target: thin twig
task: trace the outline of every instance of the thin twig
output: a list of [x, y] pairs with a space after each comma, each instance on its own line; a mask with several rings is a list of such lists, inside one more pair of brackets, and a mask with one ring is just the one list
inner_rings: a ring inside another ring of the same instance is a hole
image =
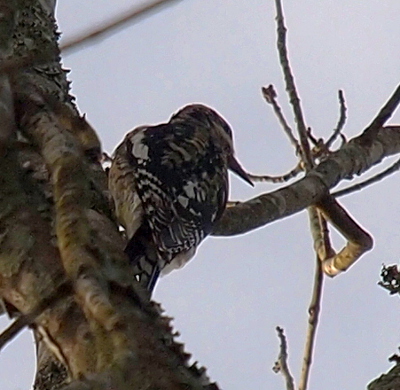
[[316, 264], [313, 288], [311, 300], [308, 312], [309, 316], [308, 321], [308, 326], [304, 350], [303, 361], [300, 380], [299, 383], [299, 390], [306, 390], [307, 388], [312, 361], [315, 340], [319, 318], [322, 295], [323, 280], [322, 261], [334, 254], [330, 241], [329, 236], [328, 226], [326, 221], [316, 207], [311, 207], [309, 211], [310, 226], [314, 242], [314, 247], [316, 254]]
[[277, 96], [276, 92], [272, 84], [267, 87], [262, 87], [262, 94], [265, 100], [268, 104], [272, 105], [274, 111], [284, 131], [292, 144], [295, 148], [297, 154], [300, 150], [300, 146], [296, 138], [294, 137], [293, 132], [282, 112], [282, 110], [276, 100]]
[[251, 181], [256, 182], [264, 182], [281, 183], [286, 182], [297, 176], [300, 173], [304, 171], [301, 165], [303, 164], [299, 163], [294, 169], [287, 173], [283, 175], [279, 176], [257, 175], [252, 174], [248, 173], [248, 175]]
[[[156, 11], [158, 7], [165, 6], [181, 0], [158, 0], [148, 4], [133, 8], [131, 11], [125, 12], [121, 15], [103, 24], [100, 28], [90, 30], [86, 33], [80, 34], [74, 38], [69, 39], [64, 43], [60, 45], [60, 50], [65, 54], [77, 49], [84, 44], [90, 43], [94, 40], [99, 39], [106, 34], [111, 34], [113, 30], [117, 29], [125, 24], [132, 23], [141, 18], [149, 15], [152, 11]], [[47, 59], [48, 53], [37, 54], [32, 52], [18, 58], [11, 58], [3, 61], [0, 65], [0, 73], [3, 72], [9, 74], [13, 73], [23, 68], [26, 68], [35, 64], [46, 63]]]
[[338, 96], [340, 109], [340, 113], [338, 122], [332, 134], [326, 143], [326, 147], [329, 151], [329, 149], [333, 143], [341, 133], [342, 130], [345, 124], [347, 117], [346, 115], [347, 109], [343, 92], [344, 91], [340, 90], [338, 92]]
[[331, 194], [335, 197], [340, 197], [360, 190], [385, 178], [391, 174], [399, 170], [400, 168], [400, 159], [388, 168], [382, 172], [364, 181], [348, 187], [342, 190], [337, 191]]
[[23, 329], [33, 323], [38, 316], [42, 314], [44, 310], [55, 304], [59, 300], [71, 294], [73, 290], [71, 282], [67, 281], [59, 285], [59, 287], [48, 297], [42, 300], [29, 314], [23, 315], [18, 318], [4, 331], [0, 335], [0, 350], [10, 341]]
[[400, 102], [400, 84], [399, 84], [393, 94], [381, 109], [377, 115], [373, 120], [369, 126], [364, 130], [363, 135], [374, 133], [382, 127], [386, 122], [392, 116]]
[[314, 249], [321, 262], [325, 260], [325, 259], [335, 255], [335, 253], [332, 247], [329, 237], [329, 232], [326, 220], [321, 213], [316, 207], [309, 207], [309, 213], [310, 229], [312, 236]]
[[292, 106], [299, 136], [302, 155], [307, 171], [313, 167], [313, 162], [310, 153], [310, 149], [308, 141], [307, 130], [304, 120], [299, 97], [296, 88], [293, 75], [291, 69], [286, 46], [286, 28], [284, 22], [283, 12], [281, 2], [280, 0], [275, 0], [277, 16], [276, 15], [277, 27], [277, 36], [278, 34], [277, 44], [280, 61], [283, 72], [286, 85], [286, 90], [290, 98], [290, 102]]
[[284, 329], [278, 326], [276, 329], [278, 336], [280, 340], [280, 351], [278, 356], [278, 360], [275, 363], [273, 370], [276, 374], [277, 373], [281, 372], [285, 380], [286, 384], [286, 390], [294, 390], [295, 388], [294, 381], [289, 369], [287, 361], [288, 357], [287, 346], [286, 338], [284, 333]]
[[[286, 46], [286, 31], [281, 3], [280, 0], [276, 0], [277, 17], [276, 18], [278, 26], [278, 50], [286, 84], [286, 89], [289, 95], [295, 118], [301, 146], [301, 157], [306, 173], [314, 167], [314, 160], [313, 155], [310, 149], [309, 140], [311, 133], [306, 127], [299, 99], [290, 66]], [[318, 255], [317, 256], [314, 285], [312, 298], [309, 309], [309, 325], [307, 333], [299, 390], [306, 390], [309, 376], [317, 327], [319, 317], [323, 280], [321, 261]], [[330, 253], [331, 251], [326, 223], [315, 206], [308, 207], [308, 213], [310, 218], [313, 237], [315, 243], [317, 236], [319, 244], [323, 249], [324, 254]], [[320, 248], [317, 252], [321, 252]]]
[[299, 383], [299, 390], [306, 390], [307, 388], [310, 370], [312, 362], [313, 352], [319, 317], [322, 294], [323, 280], [322, 263], [317, 255], [316, 257], [316, 264], [313, 288], [312, 296], [309, 308], [309, 317], [308, 321], [309, 323], [307, 331], [301, 375]]
[[29, 315], [23, 315], [17, 319], [7, 328], [0, 334], [0, 350], [10, 341], [15, 337], [17, 336], [19, 332], [23, 330], [24, 328], [30, 324], [31, 324], [34, 319]]
[[83, 34], [80, 34], [76, 37], [68, 40], [60, 46], [61, 51], [65, 53], [70, 52], [77, 49], [84, 44], [90, 43], [95, 40], [100, 38], [106, 34], [110, 35], [115, 30], [129, 23], [133, 23], [142, 17], [144, 17], [155, 11], [162, 6], [165, 6], [181, 0], [157, 0], [150, 3], [135, 7], [128, 11], [123, 12], [122, 14], [102, 24], [100, 28], [93, 29]]
[[319, 138], [320, 139], [315, 138], [312, 133], [312, 129], [313, 128], [309, 127], [307, 129], [307, 136], [309, 140], [310, 140], [313, 145], [319, 147], [320, 145], [323, 141], [323, 139]]
[[[77, 49], [82, 45], [101, 38], [104, 34], [112, 34], [113, 30], [117, 29], [126, 24], [136, 22], [136, 19], [147, 16], [152, 12], [156, 11], [159, 7], [168, 5], [181, 0], [158, 0], [151, 3], [134, 8], [130, 11], [125, 12], [121, 15], [103, 24], [100, 28], [90, 30], [84, 34], [80, 34], [74, 38], [69, 39], [65, 43], [60, 45], [60, 50], [65, 54]], [[28, 52], [25, 56], [17, 58], [10, 58], [5, 60], [0, 63], [0, 73], [12, 74], [18, 71], [18, 70], [32, 66], [33, 64], [38, 65], [42, 63], [46, 63], [49, 53], [39, 53]]]
[[[156, 11], [158, 7], [165, 6], [181, 0], [158, 0], [148, 4], [133, 8], [131, 11], [124, 12], [122, 15], [102, 24], [100, 28], [90, 30], [84, 34], [80, 34], [74, 38], [67, 39], [66, 42], [60, 45], [60, 50], [65, 54], [79, 49], [79, 47], [83, 45], [100, 38], [107, 33], [112, 34], [112, 31], [119, 28], [125, 24], [134, 23], [136, 20], [149, 15], [152, 11]], [[5, 72], [3, 73], [11, 74], [17, 72], [18, 70], [32, 66], [33, 64], [37, 65], [42, 63], [46, 63], [49, 53], [39, 53], [28, 52], [25, 56], [17, 58], [9, 58], [0, 63], [0, 73]]]

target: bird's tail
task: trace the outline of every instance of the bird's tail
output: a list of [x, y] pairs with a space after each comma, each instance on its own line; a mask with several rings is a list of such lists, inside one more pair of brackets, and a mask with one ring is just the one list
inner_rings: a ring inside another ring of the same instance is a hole
[[157, 282], [158, 278], [160, 274], [160, 268], [157, 264], [153, 269], [152, 275], [150, 277], [148, 281], [147, 287], [146, 287], [148, 291], [149, 291], [151, 295]]
[[152, 238], [150, 229], [146, 224], [142, 224], [131, 239], [129, 241], [125, 249], [125, 253], [128, 255], [130, 263], [133, 268], [136, 277], [139, 283], [144, 287], [152, 294], [160, 274], [159, 257], [157, 249]]

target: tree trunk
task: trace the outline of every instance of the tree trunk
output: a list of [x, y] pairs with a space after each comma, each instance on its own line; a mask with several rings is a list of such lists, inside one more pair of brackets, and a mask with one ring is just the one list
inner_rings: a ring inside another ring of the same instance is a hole
[[10, 315], [31, 321], [37, 343], [38, 368], [35, 386], [36, 390], [55, 389], [69, 382], [68, 388], [162, 389], [192, 389], [217, 388], [209, 383], [202, 370], [187, 365], [188, 358], [181, 345], [174, 343], [168, 318], [160, 316], [160, 308], [149, 301], [147, 294], [136, 285], [123, 252], [125, 243], [114, 220], [106, 186], [106, 176], [100, 164], [100, 144], [94, 131], [78, 113], [69, 94], [69, 83], [61, 66], [54, 18], [54, 0], [14, 1], [5, 0], [0, 3], [3, 13], [0, 22], [0, 50], [7, 70], [1, 81], [3, 106], [1, 135], [0, 178], [1, 188], [0, 211], [1, 252], [0, 263], [2, 299]]
[[400, 388], [400, 365], [397, 363], [390, 371], [385, 374], [383, 374], [378, 378], [374, 380], [368, 385], [367, 390], [394, 390]]

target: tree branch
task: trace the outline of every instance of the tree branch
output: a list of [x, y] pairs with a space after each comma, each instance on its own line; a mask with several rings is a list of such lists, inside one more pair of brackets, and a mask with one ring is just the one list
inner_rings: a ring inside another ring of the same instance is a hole
[[338, 95], [340, 109], [340, 113], [338, 122], [332, 134], [328, 140], [325, 145], [325, 146], [328, 151], [333, 143], [341, 133], [346, 121], [346, 114], [347, 110], [344, 95], [342, 90], [339, 90]]
[[365, 129], [363, 135], [366, 136], [373, 137], [375, 132], [379, 130], [391, 117], [397, 108], [400, 102], [400, 83], [395, 90], [392, 95], [385, 104], [380, 110], [369, 126]]
[[273, 370], [276, 374], [277, 373], [281, 372], [285, 380], [287, 390], [295, 390], [294, 380], [291, 374], [289, 369], [287, 359], [288, 361], [287, 343], [286, 338], [284, 333], [284, 329], [280, 328], [281, 327], [276, 327], [277, 334], [280, 341], [280, 349], [278, 359], [275, 363]]
[[52, 306], [60, 300], [64, 298], [72, 293], [72, 286], [70, 282], [64, 282], [48, 297], [44, 299], [30, 312], [17, 318], [7, 329], [0, 334], [0, 350], [18, 334], [22, 330], [27, 326], [31, 325], [36, 319], [39, 316], [43, 313], [43, 311]]
[[[323, 276], [320, 260], [331, 250], [327, 228], [327, 223], [315, 205], [312, 205], [307, 209], [311, 224], [311, 230], [314, 240], [314, 244], [316, 251], [316, 265], [315, 276], [312, 299], [309, 310], [309, 322], [303, 360], [302, 370], [299, 385], [299, 390], [306, 390], [307, 388], [313, 353], [313, 350], [319, 317], [319, 312], [322, 292]], [[285, 40], [286, 30], [284, 26], [284, 19], [280, 0], [276, 0], [278, 32], [278, 49], [281, 61], [281, 65], [286, 83], [286, 87], [293, 109], [300, 141], [301, 153], [301, 163], [303, 163], [306, 174], [312, 170], [316, 162], [309, 145], [310, 132], [307, 131], [293, 75], [292, 76]]]
[[304, 390], [307, 388], [310, 370], [313, 357], [313, 352], [317, 328], [319, 320], [320, 306], [322, 297], [323, 275], [321, 264], [321, 259], [316, 255], [316, 263], [312, 295], [310, 305], [308, 311], [308, 325], [305, 345], [304, 348], [303, 361], [299, 383], [299, 390]]
[[277, 94], [272, 84], [267, 87], [262, 87], [262, 93], [264, 98], [266, 102], [272, 106], [275, 114], [284, 131], [288, 137], [291, 143], [295, 147], [296, 153], [300, 151], [300, 146], [297, 140], [294, 136], [292, 130], [288, 124], [286, 119], [283, 114], [281, 108], [276, 100], [277, 98]]
[[[110, 206], [104, 211], [105, 173], [90, 151], [101, 152], [97, 137], [92, 137], [90, 128], [83, 124], [71, 101], [66, 74], [61, 68], [53, 19], [38, 1], [20, 0], [17, 15], [17, 33], [13, 35], [13, 57], [40, 56], [40, 61], [22, 71], [16, 70], [12, 75], [12, 84], [15, 101], [15, 114], [20, 142], [6, 154], [0, 156], [0, 178], [2, 195], [0, 199], [0, 229], [2, 233], [0, 264], [0, 295], [15, 313], [26, 315], [24, 322], [57, 286], [55, 281], [65, 277], [63, 264], [73, 284], [74, 293], [58, 301], [34, 319], [33, 325], [39, 345], [38, 372], [47, 376], [51, 367], [59, 366], [56, 355], [66, 368], [53, 383], [60, 384], [68, 377], [71, 388], [103, 388], [107, 386], [122, 390], [135, 388], [139, 390], [154, 387], [166, 389], [217, 389], [206, 376], [204, 371], [188, 364], [189, 355], [185, 353], [182, 345], [174, 341], [170, 319], [160, 315], [160, 307], [149, 302], [147, 296], [136, 285], [123, 252], [124, 241], [116, 225], [110, 217]], [[50, 385], [43, 377], [38, 376], [35, 388]], [[51, 96], [58, 100], [58, 105], [46, 98]]]
[[304, 171], [301, 166], [303, 164], [300, 162], [296, 167], [287, 173], [279, 176], [257, 175], [249, 173], [248, 174], [249, 177], [252, 182], [266, 182], [279, 183], [286, 182], [294, 178], [299, 174]]
[[133, 23], [139, 20], [139, 19], [147, 16], [154, 12], [158, 11], [161, 7], [169, 5], [180, 0], [157, 0], [147, 4], [136, 6], [130, 10], [125, 12], [119, 16], [103, 23], [100, 27], [79, 35], [66, 41], [65, 43], [62, 43], [60, 48], [64, 55], [77, 50], [84, 44], [93, 44], [95, 40], [98, 40], [105, 37], [106, 35], [110, 35], [119, 28], [121, 28], [129, 23]]
[[286, 90], [290, 99], [289, 99], [292, 106], [299, 136], [301, 152], [302, 152], [302, 158], [305, 164], [306, 169], [311, 169], [313, 165], [313, 162], [311, 157], [307, 134], [307, 130], [302, 112], [300, 100], [296, 87], [293, 74], [292, 73], [289, 61], [286, 44], [286, 29], [284, 21], [282, 5], [280, 0], [275, 0], [276, 10], [277, 14], [276, 18], [277, 24], [277, 44], [280, 61], [283, 72], [286, 85]]
[[325, 218], [327, 220], [335, 226], [338, 230], [348, 241], [345, 247], [337, 254], [323, 260], [322, 268], [326, 274], [333, 277], [346, 270], [359, 258], [367, 251], [371, 249], [373, 245], [373, 240], [371, 236], [357, 224], [355, 220], [345, 211], [343, 207], [339, 205], [333, 197], [323, 197], [317, 204]]
[[400, 153], [400, 126], [390, 126], [379, 129], [373, 136], [363, 134], [349, 141], [339, 150], [333, 153], [312, 170], [302, 179], [288, 186], [270, 193], [261, 195], [242, 203], [238, 202], [233, 206], [226, 209], [223, 216], [213, 231], [213, 235], [222, 236], [230, 236], [244, 233], [263, 226], [274, 221], [296, 213], [315, 203], [325, 195], [328, 189], [332, 188], [344, 179], [348, 179], [361, 174], [391, 155]]
[[339, 197], [344, 196], [363, 189], [387, 177], [393, 173], [397, 172], [400, 168], [400, 159], [393, 164], [382, 172], [364, 181], [348, 187], [342, 190], [337, 191], [331, 194], [334, 197]]

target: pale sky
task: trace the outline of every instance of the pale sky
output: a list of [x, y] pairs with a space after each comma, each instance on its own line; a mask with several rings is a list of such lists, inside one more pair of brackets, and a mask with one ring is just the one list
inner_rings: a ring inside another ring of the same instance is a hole
[[[238, 158], [246, 169], [255, 173], [282, 174], [292, 169], [297, 161], [270, 108], [261, 99], [260, 87], [274, 83], [288, 119], [293, 118], [287, 104], [276, 52], [275, 13], [272, 0], [185, 0], [108, 38], [64, 58], [65, 67], [73, 69], [69, 76], [78, 105], [101, 136], [105, 150], [111, 152], [127, 131], [138, 125], [166, 121], [180, 106], [193, 102], [204, 102], [219, 111], [232, 125]], [[239, 237], [208, 238], [188, 266], [160, 280], [154, 296], [175, 319], [175, 325], [193, 358], [208, 368], [209, 375], [225, 390], [244, 390], [285, 389], [282, 377], [272, 372], [279, 345], [275, 332], [276, 325], [284, 327], [289, 343], [289, 361], [294, 377], [299, 378], [314, 269], [314, 256], [306, 211]], [[284, 4], [290, 56], [307, 123], [318, 137], [328, 137], [338, 118], [337, 89], [344, 89], [348, 110], [348, 119], [345, 131], [348, 138], [359, 134], [394, 90], [400, 79], [399, 24], [400, 0], [332, 1], [308, 0], [304, 1], [286, 0]], [[371, 380], [390, 368], [387, 358], [395, 352], [400, 343], [398, 298], [390, 296], [377, 286], [381, 264], [398, 262], [400, 251], [398, 227], [400, 212], [397, 176], [392, 176], [383, 182], [339, 200], [373, 237], [376, 245], [346, 273], [325, 281], [323, 302], [309, 389], [338, 390], [362, 389]], [[129, 0], [69, 0], [59, 2], [57, 16], [64, 39], [71, 37], [140, 2]], [[2, 351], [0, 358], [0, 390], [26, 390], [31, 385], [34, 368], [33, 342], [26, 332]], [[241, 200], [276, 189], [276, 185], [258, 184], [255, 189], [232, 177], [232, 198]], [[334, 233], [334, 245], [339, 250], [344, 241]], [[392, 123], [400, 123], [398, 112]]]

